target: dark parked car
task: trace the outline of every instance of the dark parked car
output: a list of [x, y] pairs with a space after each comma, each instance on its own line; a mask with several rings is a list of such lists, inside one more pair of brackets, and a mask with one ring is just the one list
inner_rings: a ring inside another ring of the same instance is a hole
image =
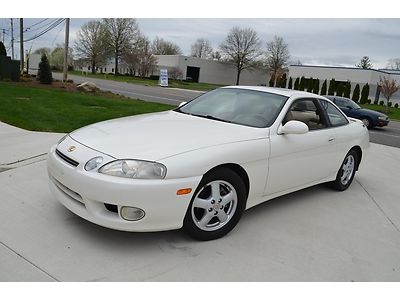
[[349, 117], [355, 118], [360, 120], [366, 125], [368, 129], [375, 127], [380, 127], [387, 126], [389, 122], [388, 116], [382, 113], [373, 110], [365, 109], [361, 108], [357, 103], [352, 100], [348, 98], [335, 96], [324, 96], [331, 100]]

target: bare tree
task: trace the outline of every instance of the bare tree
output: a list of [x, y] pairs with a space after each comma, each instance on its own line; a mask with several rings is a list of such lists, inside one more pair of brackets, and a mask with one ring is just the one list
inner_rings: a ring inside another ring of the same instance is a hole
[[288, 48], [288, 44], [284, 41], [282, 37], [274, 36], [273, 40], [267, 43], [266, 58], [266, 65], [268, 69], [269, 69], [271, 73], [271, 77], [274, 82], [274, 86], [276, 86], [276, 82], [279, 77], [282, 76], [284, 67], [287, 63], [290, 57]]
[[356, 67], [364, 69], [369, 69], [373, 67], [372, 63], [371, 62], [369, 57], [367, 56], [363, 56], [363, 57], [358, 64], [355, 65]]
[[33, 52], [35, 54], [39, 54], [41, 57], [44, 53], [48, 58], [50, 56], [51, 50], [50, 48], [46, 47], [42, 47], [37, 49]]
[[218, 51], [214, 51], [216, 52], [213, 52], [212, 56], [213, 60], [221, 61], [222, 58], [220, 52]]
[[139, 33], [138, 26], [135, 19], [129, 18], [106, 18], [102, 20], [106, 30], [106, 41], [112, 52], [115, 60], [115, 75], [118, 75], [118, 66], [119, 60], [122, 56], [126, 50], [127, 50], [131, 47], [132, 43], [137, 37]]
[[396, 70], [400, 70], [400, 58], [392, 58], [394, 59], [390, 59], [388, 62], [387, 68], [389, 69]]
[[192, 57], [205, 58], [211, 58], [213, 54], [213, 49], [209, 40], [201, 38], [198, 38], [195, 43], [191, 45], [191, 55]]
[[139, 40], [138, 45], [139, 66], [138, 71], [140, 76], [142, 77], [146, 77], [150, 75], [155, 69], [157, 64], [157, 60], [155, 56], [153, 54], [151, 50], [151, 47], [149, 39], [145, 37], [143, 37]]
[[394, 94], [399, 90], [400, 86], [399, 84], [397, 84], [396, 80], [388, 78], [384, 76], [380, 78], [380, 82], [381, 90], [382, 93], [386, 99], [386, 111], [388, 114], [389, 110], [389, 101]]
[[220, 46], [221, 52], [227, 56], [228, 60], [232, 62], [236, 65], [237, 73], [236, 81], [236, 85], [239, 85], [240, 79], [240, 75], [243, 70], [248, 68], [252, 68], [255, 61], [262, 54], [261, 47], [261, 42], [257, 34], [254, 30], [250, 28], [246, 28], [242, 29], [238, 27], [233, 27], [228, 34], [224, 42]]
[[169, 70], [169, 76], [170, 78], [175, 80], [178, 79], [182, 79], [183, 75], [183, 74], [182, 70], [176, 67], [174, 67]]
[[106, 62], [108, 51], [109, 49], [106, 40], [107, 35], [106, 30], [103, 24], [99, 21], [90, 21], [83, 25], [78, 32], [74, 47], [77, 53], [80, 58], [85, 59], [90, 62], [91, 68], [91, 72], [95, 73], [97, 67], [102, 64]]
[[151, 45], [151, 49], [154, 55], [178, 55], [182, 54], [180, 47], [172, 42], [168, 41], [166, 41], [162, 38], [156, 37], [153, 41]]

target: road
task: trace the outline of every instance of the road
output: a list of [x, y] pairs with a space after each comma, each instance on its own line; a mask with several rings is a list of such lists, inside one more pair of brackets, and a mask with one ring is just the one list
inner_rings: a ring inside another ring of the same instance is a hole
[[[71, 79], [76, 83], [81, 83], [88, 81], [95, 83], [100, 89], [123, 95], [127, 97], [149, 101], [177, 105], [181, 102], [191, 100], [204, 92], [172, 88], [164, 88], [156, 86], [147, 86], [109, 80], [92, 78], [74, 75], [69, 75], [69, 79]], [[400, 148], [400, 122], [391, 121], [387, 127], [369, 130], [371, 142]], [[53, 73], [54, 78], [60, 80], [62, 79], [62, 73]]]
[[370, 140], [371, 142], [389, 146], [400, 148], [400, 122], [391, 120], [388, 126], [381, 128], [375, 128], [371, 130], [369, 130]]
[[[156, 102], [175, 105], [179, 105], [181, 102], [188, 101], [203, 93], [204, 92], [172, 88], [166, 88], [155, 86], [148, 86], [102, 79], [92, 78], [74, 75], [68, 75], [68, 78], [73, 80], [76, 83], [82, 83], [88, 81], [95, 83], [97, 87], [104, 91], [108, 91], [128, 97], [147, 101]], [[53, 77], [58, 80], [62, 79], [62, 73], [53, 73]]]

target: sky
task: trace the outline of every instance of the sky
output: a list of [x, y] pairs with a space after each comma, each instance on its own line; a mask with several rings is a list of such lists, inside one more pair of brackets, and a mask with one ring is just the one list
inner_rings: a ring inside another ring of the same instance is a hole
[[[182, 18], [178, 19], [168, 18], [136, 18], [137, 22], [142, 33], [152, 40], [157, 36], [173, 42], [179, 45], [185, 55], [190, 55], [190, 47], [197, 38], [204, 38], [209, 40], [216, 51], [232, 27], [249, 27], [255, 30], [262, 41], [262, 47], [266, 49], [266, 43], [272, 39], [274, 35], [281, 36], [288, 44], [292, 63], [299, 60], [303, 65], [355, 66], [365, 55], [370, 57], [374, 68], [386, 68], [389, 59], [400, 57], [400, 19], [378, 19], [348, 18], [344, 19], [332, 18], [317, 19], [277, 18], [239, 18]], [[47, 47], [53, 48], [58, 44], [64, 44], [64, 22], [35, 41], [26, 42], [24, 46], [26, 50]], [[54, 19], [49, 19], [38, 24], [42, 19], [24, 18], [24, 26], [27, 30], [24, 35], [25, 39], [33, 36]], [[92, 19], [72, 18], [70, 25], [70, 45], [74, 44], [76, 33], [82, 25]], [[6, 47], [10, 56], [10, 19], [2, 18], [0, 22], [0, 34], [3, 28], [7, 30], [4, 38]], [[15, 40], [19, 42], [19, 19], [14, 19], [14, 30]], [[15, 43], [15, 56], [19, 58], [19, 43]]]

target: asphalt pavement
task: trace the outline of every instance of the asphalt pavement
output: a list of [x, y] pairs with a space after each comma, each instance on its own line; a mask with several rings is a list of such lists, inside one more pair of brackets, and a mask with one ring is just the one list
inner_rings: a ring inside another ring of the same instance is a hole
[[389, 146], [400, 148], [400, 122], [391, 120], [387, 126], [381, 128], [377, 127], [373, 129], [369, 130], [370, 140], [371, 142]]
[[246, 211], [238, 225], [230, 234], [218, 240], [206, 242], [191, 241], [181, 230], [153, 233], [137, 233], [121, 232], [100, 227], [78, 217], [59, 204], [49, 192], [45, 158], [47, 149], [60, 138], [63, 134], [31, 132], [0, 123], [0, 189], [0, 281], [400, 281], [400, 204], [399, 200], [400, 149], [371, 143], [371, 149], [364, 155], [362, 164], [351, 187], [345, 192], [335, 192], [323, 184], [271, 200]]
[[[179, 105], [181, 102], [188, 101], [205, 92], [190, 90], [152, 86], [141, 85], [124, 82], [93, 78], [74, 75], [68, 75], [68, 78], [73, 80], [76, 83], [82, 83], [87, 81], [95, 83], [97, 87], [104, 91], [108, 91], [128, 97], [147, 101], [156, 102], [175, 105]], [[53, 78], [60, 80], [62, 79], [62, 73], [53, 73]]]

